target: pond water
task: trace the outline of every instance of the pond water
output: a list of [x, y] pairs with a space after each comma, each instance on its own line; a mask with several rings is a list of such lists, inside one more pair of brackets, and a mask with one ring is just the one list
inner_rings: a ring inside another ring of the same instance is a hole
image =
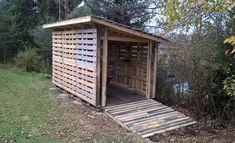
[[183, 83], [178, 83], [173, 85], [173, 89], [174, 93], [179, 93], [179, 92], [183, 93], [188, 94], [190, 90], [189, 85], [189, 83], [187, 82]]

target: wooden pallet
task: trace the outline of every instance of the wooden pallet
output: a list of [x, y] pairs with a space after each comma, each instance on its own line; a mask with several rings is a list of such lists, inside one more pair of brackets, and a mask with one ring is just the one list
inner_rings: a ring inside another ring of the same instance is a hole
[[96, 61], [97, 55], [96, 57], [97, 29], [95, 28], [90, 28], [88, 29], [67, 30], [65, 31], [53, 31], [52, 35], [53, 53], [53, 61], [52, 66], [53, 64], [52, 77], [53, 83], [57, 86], [78, 97], [86, 101], [95, 106], [96, 106]]
[[194, 120], [177, 111], [154, 100], [150, 99], [146, 100], [144, 100], [113, 106], [109, 106], [105, 108], [105, 113], [106, 111], [107, 115], [113, 119], [121, 125], [129, 130], [134, 132], [144, 138], [167, 131], [194, 124], [197, 122]]
[[131, 43], [117, 42], [113, 42], [110, 44], [109, 51], [109, 67], [113, 67], [109, 69], [109, 76], [113, 77], [113, 79], [112, 80], [127, 86], [136, 90], [143, 94], [145, 94], [146, 88], [147, 65], [147, 46], [143, 44], [137, 43]]

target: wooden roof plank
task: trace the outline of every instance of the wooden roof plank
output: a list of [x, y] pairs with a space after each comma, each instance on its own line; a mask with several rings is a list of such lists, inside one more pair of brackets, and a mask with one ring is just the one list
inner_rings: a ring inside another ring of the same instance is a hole
[[43, 28], [50, 28], [54, 29], [69, 26], [86, 23], [90, 23], [92, 22], [106, 26], [110, 28], [111, 28], [127, 33], [137, 36], [147, 39], [160, 42], [161, 43], [167, 43], [168, 41], [168, 40], [162, 37], [158, 36], [148, 33], [136, 28], [125, 25], [103, 18], [95, 16], [84, 16], [86, 17], [81, 17], [79, 18], [62, 21], [54, 23], [48, 24], [43, 25]]
[[65, 26], [77, 24], [89, 22], [91, 22], [91, 16], [84, 16], [86, 17], [82, 17], [74, 19], [67, 20], [53, 23], [49, 24], [47, 24], [43, 25], [43, 28], [53, 28]]
[[148, 39], [156, 41], [163, 43], [166, 43], [167, 41], [167, 40], [161, 37], [144, 32], [142, 30], [125, 25], [121, 24], [120, 24], [116, 22], [110, 20], [98, 18], [99, 17], [91, 17], [91, 21], [111, 28], [116, 29], [120, 31], [132, 34], [136, 36], [142, 37]]

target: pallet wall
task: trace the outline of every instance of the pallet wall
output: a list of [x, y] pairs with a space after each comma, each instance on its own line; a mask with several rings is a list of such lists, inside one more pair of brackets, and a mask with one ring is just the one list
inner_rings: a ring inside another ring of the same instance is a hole
[[[129, 87], [130, 88], [134, 89], [140, 93], [144, 95], [146, 94], [146, 86], [147, 66], [147, 58], [148, 46], [146, 42], [146, 44], [140, 43], [135, 43], [115, 42], [110, 42], [109, 45], [109, 76], [112, 77], [112, 81], [114, 81], [120, 83]], [[153, 53], [152, 60], [152, 64], [154, 64], [154, 55]], [[153, 65], [152, 68], [152, 75], [154, 74], [153, 71]]]
[[97, 29], [93, 28], [89, 29], [68, 30], [64, 31], [55, 31], [52, 33], [53, 55], [53, 62], [52, 79], [54, 84], [80, 98], [86, 101], [95, 106], [96, 106], [96, 63], [97, 33]]

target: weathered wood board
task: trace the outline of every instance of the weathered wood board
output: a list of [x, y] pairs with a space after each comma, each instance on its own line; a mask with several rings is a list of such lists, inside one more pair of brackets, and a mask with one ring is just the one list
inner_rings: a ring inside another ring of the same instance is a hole
[[197, 122], [192, 119], [179, 112], [156, 101], [151, 99], [147, 99], [149, 100], [143, 100], [135, 102], [127, 103], [113, 106], [109, 106], [105, 108], [105, 111], [110, 117], [116, 121], [121, 125], [129, 130], [134, 132], [144, 138], [167, 131], [194, 124]]

